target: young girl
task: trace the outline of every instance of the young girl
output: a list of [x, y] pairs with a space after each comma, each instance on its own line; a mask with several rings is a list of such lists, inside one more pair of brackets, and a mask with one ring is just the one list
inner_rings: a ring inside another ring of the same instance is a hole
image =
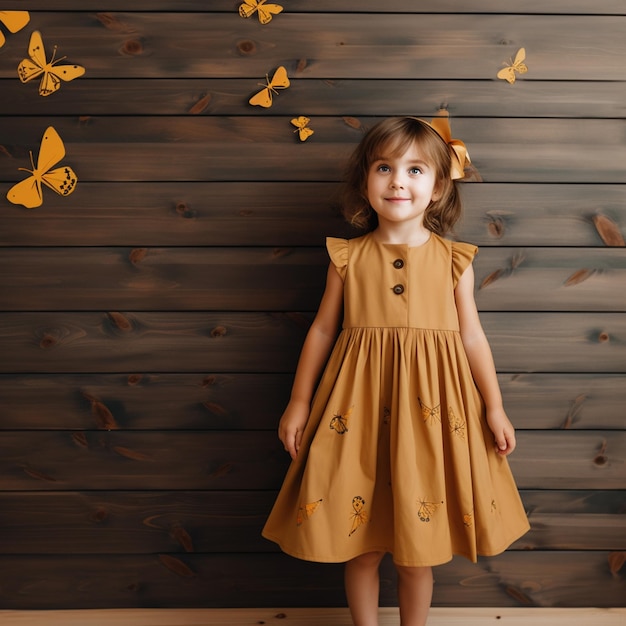
[[[349, 162], [343, 208], [345, 217], [368, 233], [352, 240], [327, 238], [330, 261], [322, 302], [304, 343], [288, 405], [279, 423], [279, 437], [293, 460], [263, 533], [293, 557], [320, 562], [345, 562], [345, 591], [355, 626], [376, 626], [379, 589], [378, 568], [384, 554], [390, 551], [397, 569], [401, 625], [424, 626], [430, 605], [433, 583], [431, 566], [447, 562], [455, 553], [476, 561], [477, 555], [498, 555], [530, 528], [505, 456], [515, 450], [515, 432], [503, 408], [491, 352], [479, 320], [473, 294], [474, 278], [471, 262], [478, 248], [442, 238], [460, 217], [461, 206], [454, 180], [462, 177], [468, 157], [463, 142], [452, 140], [446, 116], [429, 122], [409, 117], [382, 120], [365, 135]], [[315, 386], [325, 364], [325, 369], [313, 398]], [[336, 336], [343, 310], [343, 328]]]

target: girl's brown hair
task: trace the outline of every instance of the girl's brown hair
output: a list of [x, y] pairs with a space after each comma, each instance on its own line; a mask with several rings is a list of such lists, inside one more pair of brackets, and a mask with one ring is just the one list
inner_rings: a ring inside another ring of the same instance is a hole
[[378, 223], [376, 214], [367, 199], [367, 180], [371, 164], [383, 157], [393, 157], [403, 154], [415, 142], [435, 171], [436, 187], [440, 199], [431, 201], [424, 214], [424, 226], [436, 234], [443, 235], [449, 232], [460, 217], [462, 211], [461, 200], [455, 182], [450, 178], [451, 160], [450, 149], [440, 135], [426, 123], [416, 118], [408, 117], [392, 117], [379, 122], [368, 131], [350, 157], [345, 170], [343, 187], [341, 193], [341, 210], [345, 219], [353, 226], [370, 231], [375, 229]]

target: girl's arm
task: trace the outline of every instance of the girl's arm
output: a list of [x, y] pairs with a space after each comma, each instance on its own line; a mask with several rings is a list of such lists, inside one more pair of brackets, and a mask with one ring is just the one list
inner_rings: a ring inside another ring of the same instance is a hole
[[460, 328], [461, 337], [475, 382], [485, 402], [487, 422], [494, 435], [496, 447], [499, 454], [508, 455], [515, 449], [516, 443], [514, 429], [504, 410], [491, 350], [479, 319], [474, 297], [474, 273], [471, 263], [460, 277], [455, 290], [455, 296]]
[[343, 303], [343, 280], [331, 262], [328, 269], [326, 287], [317, 313], [305, 339], [298, 363], [289, 403], [280, 420], [278, 431], [279, 437], [292, 459], [296, 458], [300, 445], [304, 428], [309, 416], [310, 405], [316, 384], [336, 339]]

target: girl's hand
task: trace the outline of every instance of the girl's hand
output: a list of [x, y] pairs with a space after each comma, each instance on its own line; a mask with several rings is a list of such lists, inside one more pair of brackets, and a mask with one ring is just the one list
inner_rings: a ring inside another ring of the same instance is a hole
[[297, 457], [305, 425], [308, 419], [310, 407], [307, 403], [294, 401], [290, 401], [281, 418], [278, 429], [279, 438], [283, 444], [285, 449], [290, 455], [293, 461]]
[[490, 428], [494, 435], [495, 447], [499, 455], [506, 456], [513, 452], [516, 446], [515, 429], [505, 413], [504, 409], [500, 408], [496, 410], [487, 411], [487, 421]]

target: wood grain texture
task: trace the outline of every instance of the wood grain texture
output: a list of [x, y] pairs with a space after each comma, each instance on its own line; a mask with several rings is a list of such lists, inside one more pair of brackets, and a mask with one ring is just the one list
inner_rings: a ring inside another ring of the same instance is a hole
[[[276, 495], [276, 491], [88, 491], [14, 492], [1, 494], [0, 548], [4, 554], [65, 554], [70, 546], [73, 554], [229, 553], [261, 553], [278, 551], [277, 546], [261, 537], [261, 530]], [[626, 550], [626, 539], [623, 532], [626, 491], [522, 490], [521, 495], [531, 523], [531, 530], [512, 546], [512, 550]]]
[[[0, 430], [101, 430], [112, 426], [120, 430], [276, 430], [279, 418], [288, 400], [293, 374], [258, 373], [254, 374], [218, 373], [179, 374], [143, 372], [126, 374], [22, 375], [0, 375]], [[621, 374], [499, 374], [499, 380], [508, 414], [517, 429], [623, 430], [626, 426], [623, 408], [626, 404], [626, 375]]]
[[[120, 608], [147, 607], [185, 608], [219, 606], [289, 606], [300, 602], [308, 607], [346, 606], [343, 588], [343, 569], [342, 565], [307, 563], [279, 554], [176, 555], [179, 573], [170, 569], [156, 555], [120, 555], [0, 556], [0, 603], [6, 608], [59, 609], [71, 604], [76, 608], [97, 608], [111, 603]], [[609, 568], [610, 553], [605, 551], [561, 552], [557, 561], [550, 552], [520, 551], [482, 559], [476, 565], [459, 558], [435, 569], [434, 606], [463, 607], [485, 606], [514, 607], [524, 606], [615, 607], [623, 602], [623, 574], [613, 577]], [[396, 606], [395, 572], [389, 560], [385, 558], [381, 576], [381, 602], [383, 606]], [[66, 574], [62, 579], [57, 575], [61, 568]]]
[[[285, 12], [272, 21], [271, 28], [258, 28], [253, 21], [243, 21], [233, 7], [230, 12], [122, 12], [113, 14], [113, 29], [109, 20], [98, 19], [98, 13], [37, 12], [33, 14], [29, 27], [53, 34], [61, 55], [67, 55], [68, 62], [79, 63], [88, 69], [88, 78], [250, 78], [249, 98], [260, 80], [279, 65], [285, 66], [294, 79], [373, 79], [496, 80], [496, 73], [524, 45], [527, 50], [527, 62], [532, 71], [521, 80], [571, 80], [602, 81], [625, 80], [626, 70], [623, 61], [623, 33], [626, 26], [626, 15], [516, 15], [514, 21], [509, 15], [487, 14], [420, 14], [368, 13], [302, 14]], [[6, 53], [6, 62], [0, 69], [0, 78], [14, 77], [15, 70], [28, 48], [28, 32], [21, 31], [10, 39], [14, 44]], [[501, 80], [503, 90], [509, 86]], [[68, 84], [62, 90], [72, 91]]]
[[[92, 118], [93, 122], [82, 125], [69, 118], [59, 120], [55, 127], [65, 143], [67, 155], [64, 162], [74, 168], [79, 178], [77, 189], [66, 201], [69, 205], [79, 206], [86, 202], [80, 182], [125, 181], [242, 181], [242, 159], [245, 154], [245, 181], [336, 181], [341, 178], [343, 165], [362, 135], [342, 118], [319, 118], [314, 142], [298, 143], [288, 117], [260, 116], [225, 119], [206, 117], [124, 117]], [[454, 119], [453, 131], [468, 144], [474, 166], [486, 182], [626, 183], [626, 146], [621, 139], [626, 129], [626, 120], [586, 120], [573, 126], [568, 120], [525, 119], [512, 124], [503, 119]], [[29, 151], [36, 150], [48, 121], [34, 119], [14, 118], [5, 136], [5, 149], [13, 158], [0, 158], [0, 181], [17, 182], [22, 178], [18, 169], [29, 164]], [[376, 120], [364, 117], [359, 121], [367, 128]]]
[[[541, 0], [527, 0], [517, 5], [503, 4], [498, 0], [470, 0], [459, 6], [456, 0], [440, 0], [436, 7], [438, 13], [474, 13], [535, 14], [612, 15], [623, 15], [623, 6], [620, 0], [600, 0], [592, 6], [583, 0], [570, 0], [566, 3], [555, 2], [548, 6]], [[309, 0], [289, 0], [287, 11], [301, 13], [329, 13], [340, 12], [351, 13], [362, 11], [370, 13], [427, 13], [432, 12], [432, 4], [427, 0], [414, 0], [409, 5], [403, 0], [390, 0], [382, 4], [377, 0], [360, 0], [357, 11], [350, 0], [317, 0], [313, 6]], [[132, 4], [135, 11], [203, 11], [207, 9], [204, 0], [137, 0]], [[211, 11], [215, 12], [236, 13], [239, 2], [230, 0], [211, 0]], [[59, 0], [54, 3], [56, 11], [85, 11], [85, 3], [78, 0]], [[107, 5], [108, 11], [123, 11], [128, 9], [128, 3], [123, 0], [108, 0]], [[31, 0], [30, 7], [32, 11], [49, 11], [49, 3], [45, 0]]]
[[[47, 194], [44, 210], [28, 210], [15, 205], [0, 213], [0, 246], [235, 246], [322, 246], [326, 236], [354, 237], [361, 233], [344, 222], [338, 213], [336, 205], [339, 182], [218, 182], [90, 183], [81, 181], [80, 194], [70, 199]], [[619, 233], [626, 235], [626, 185], [544, 184], [460, 183], [465, 216], [455, 228], [456, 238], [484, 246], [606, 247], [592, 219], [600, 214], [610, 219]]]
[[[623, 86], [622, 82], [594, 81], [592, 89], [586, 81], [518, 81], [514, 88], [497, 80], [436, 80], [334, 79], [313, 78], [294, 82], [289, 90], [275, 99], [275, 107], [285, 114], [301, 115], [304, 111], [312, 120], [311, 127], [316, 128], [319, 117], [343, 113], [352, 116], [416, 115], [430, 119], [441, 105], [445, 105], [454, 117], [509, 118], [509, 124], [517, 124], [516, 118], [618, 118], [623, 116]], [[78, 117], [109, 115], [113, 106], [118, 115], [189, 115], [210, 116], [249, 115], [252, 111], [247, 99], [257, 84], [249, 78], [178, 78], [97, 79], [86, 76], [64, 88], [72, 92], [46, 103], [34, 100], [32, 91], [12, 78], [0, 78], [0, 89], [4, 95], [0, 105], [0, 114], [20, 117], [26, 109], [40, 114], [71, 115]]]
[[[98, 373], [155, 371], [166, 372], [292, 372], [311, 319], [310, 313], [133, 312], [103, 312], [0, 313], [0, 353], [11, 356], [0, 361], [0, 373], [68, 373], [91, 372]], [[621, 313], [503, 313], [485, 312], [481, 317], [499, 372], [626, 373], [626, 321]]]
[[[325, 249], [297, 248], [139, 248], [15, 248], [0, 250], [0, 265], [13, 268], [0, 276], [0, 308], [5, 311], [69, 310], [91, 310], [109, 307], [119, 310], [153, 310], [161, 308], [178, 310], [279, 311], [296, 309], [315, 310], [321, 300], [329, 259]], [[477, 286], [477, 305], [482, 311], [626, 311], [626, 248], [606, 250], [548, 249], [533, 248], [484, 249], [474, 263]]]
[[[317, 626], [321, 624], [331, 624], [335, 626], [352, 626], [352, 621], [348, 608], [275, 608], [265, 608], [233, 609], [116, 609], [33, 611], [0, 611], [3, 626], [84, 626], [98, 621], [98, 626], [211, 626], [246, 626], [280, 620], [284, 626]], [[498, 620], [499, 626], [527, 626], [530, 619], [535, 626], [622, 626], [626, 610], [614, 608], [578, 608], [574, 609], [550, 608], [457, 608], [435, 607], [429, 611], [429, 626], [483, 626], [493, 620]], [[400, 620], [398, 608], [384, 607], [379, 610], [379, 626], [399, 626]]]
[[[126, 432], [114, 431], [74, 431], [7, 431], [0, 433], [0, 468], [5, 489], [44, 491], [99, 489], [139, 490], [144, 489], [243, 489], [250, 490], [277, 489], [282, 482], [289, 459], [274, 431], [173, 432], [169, 431]], [[626, 433], [619, 431], [519, 431], [517, 437], [519, 447], [509, 461], [519, 487], [526, 489], [593, 489], [601, 479], [604, 489], [625, 489]]]

